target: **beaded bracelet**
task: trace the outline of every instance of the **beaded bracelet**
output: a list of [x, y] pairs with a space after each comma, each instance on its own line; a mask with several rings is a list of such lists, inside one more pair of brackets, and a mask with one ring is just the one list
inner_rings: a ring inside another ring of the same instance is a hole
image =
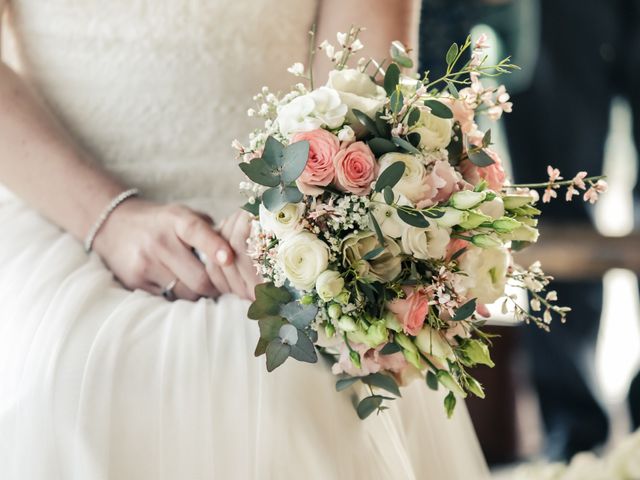
[[98, 218], [89, 231], [84, 242], [84, 248], [87, 253], [91, 252], [94, 241], [97, 234], [113, 211], [121, 204], [129, 198], [137, 196], [140, 190], [136, 188], [132, 188], [121, 193], [114, 198], [103, 211]]

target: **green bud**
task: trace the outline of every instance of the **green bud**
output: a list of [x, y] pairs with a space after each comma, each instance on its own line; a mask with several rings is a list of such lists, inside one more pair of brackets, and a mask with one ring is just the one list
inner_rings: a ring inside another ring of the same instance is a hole
[[383, 321], [377, 321], [370, 326], [367, 331], [366, 338], [366, 343], [369, 347], [374, 348], [382, 344], [387, 342], [388, 338], [388, 331]]
[[494, 367], [494, 362], [491, 360], [489, 350], [487, 345], [479, 340], [475, 339], [470, 339], [465, 342], [462, 349], [465, 354], [473, 363], [486, 365], [490, 367]]
[[456, 395], [464, 398], [466, 397], [466, 393], [449, 372], [445, 370], [439, 370], [437, 373], [437, 377], [440, 383], [446, 388], [452, 392]]
[[482, 224], [486, 222], [492, 222], [493, 218], [476, 211], [467, 211], [468, 215], [467, 219], [463, 222], [458, 225], [463, 228], [467, 230], [471, 230], [476, 228]]
[[324, 329], [325, 327], [325, 333], [328, 338], [332, 338], [335, 334], [335, 327], [330, 323], [326, 323]]
[[383, 319], [387, 328], [396, 332], [402, 332], [402, 326], [394, 313], [390, 311], [386, 311], [384, 315]]
[[310, 305], [314, 303], [314, 300], [312, 295], [307, 294], [307, 295], [302, 296], [299, 301], [301, 305]]
[[479, 234], [473, 236], [471, 240], [474, 245], [483, 248], [492, 248], [501, 246], [503, 244], [501, 240], [493, 235], [485, 234]]
[[474, 187], [474, 191], [477, 192], [481, 192], [487, 189], [488, 185], [487, 181], [483, 179]]
[[355, 351], [350, 351], [350, 359], [354, 366], [359, 369], [361, 368], [361, 362], [360, 355]]
[[451, 207], [445, 207], [441, 209], [444, 211], [444, 215], [438, 218], [433, 219], [437, 225], [442, 227], [449, 228], [460, 224], [466, 221], [468, 217], [468, 212]]
[[417, 353], [418, 351], [416, 346], [413, 342], [408, 336], [403, 333], [398, 333], [395, 337], [396, 342], [405, 350], [410, 352]]
[[350, 293], [347, 291], [342, 291], [335, 299], [336, 301], [342, 305], [346, 305], [349, 301], [350, 297]]
[[408, 350], [403, 350], [402, 352], [404, 357], [407, 361], [409, 363], [415, 367], [420, 370], [424, 367], [422, 364], [421, 358], [419, 354], [420, 353], [410, 351]]
[[356, 331], [357, 328], [355, 322], [352, 317], [351, 317], [347, 315], [342, 315], [338, 320], [338, 326], [342, 331], [347, 332], [351, 332]]
[[502, 197], [504, 203], [505, 209], [510, 210], [520, 208], [533, 203], [534, 201], [534, 197], [530, 195], [506, 195]]
[[520, 227], [522, 224], [516, 220], [508, 217], [502, 217], [492, 222], [492, 228], [499, 233], [508, 233]]
[[538, 219], [536, 218], [531, 217], [527, 216], [518, 216], [514, 218], [521, 223], [529, 226], [534, 228], [538, 226]]
[[328, 315], [331, 319], [335, 320], [339, 319], [342, 314], [342, 309], [340, 305], [333, 303], [328, 307], [327, 311]]
[[478, 381], [471, 377], [468, 377], [467, 381], [468, 385], [467, 384], [467, 389], [476, 396], [483, 399], [485, 398], [485, 394], [481, 384]]
[[539, 236], [539, 232], [537, 229], [527, 225], [521, 225], [520, 227], [513, 231], [508, 234], [507, 239], [513, 241], [536, 242]]
[[451, 205], [456, 208], [462, 210], [467, 210], [472, 208], [476, 206], [485, 200], [486, 196], [486, 192], [478, 192], [463, 190], [453, 194], [450, 200]]

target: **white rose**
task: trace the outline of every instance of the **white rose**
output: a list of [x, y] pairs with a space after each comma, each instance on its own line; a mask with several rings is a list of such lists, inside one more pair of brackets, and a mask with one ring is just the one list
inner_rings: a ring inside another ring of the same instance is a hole
[[459, 259], [459, 267], [461, 271], [466, 273], [467, 277], [462, 277], [461, 282], [462, 289], [466, 291], [466, 296], [470, 298], [477, 298], [478, 303], [483, 304], [491, 304], [504, 294], [509, 257], [505, 248], [481, 248], [469, 245], [466, 252]]
[[277, 257], [278, 262], [286, 277], [296, 289], [303, 290], [308, 290], [312, 289], [319, 275], [328, 268], [329, 249], [327, 245], [311, 233], [305, 231], [288, 237], [279, 245]]
[[327, 86], [333, 88], [338, 92], [343, 103], [349, 107], [349, 111], [348, 118], [352, 123], [355, 119], [351, 111], [356, 109], [361, 111], [373, 119], [376, 112], [381, 110], [387, 98], [385, 90], [381, 87], [372, 81], [368, 75], [354, 69], [344, 69], [342, 70], [334, 70], [330, 72]]
[[379, 160], [379, 167], [380, 175], [388, 167], [394, 163], [401, 162], [405, 164], [405, 170], [401, 179], [393, 188], [394, 191], [403, 195], [412, 202], [416, 203], [424, 198], [426, 190], [429, 188], [425, 183], [426, 169], [420, 158], [413, 155], [393, 152], [383, 155]]
[[271, 232], [279, 239], [283, 239], [292, 234], [299, 232], [302, 228], [300, 221], [304, 212], [305, 207], [303, 203], [294, 204], [289, 203], [275, 214], [269, 211], [264, 205], [260, 204], [259, 208], [260, 224], [264, 230]]
[[428, 227], [424, 228], [410, 226], [402, 233], [402, 245], [404, 252], [413, 256], [416, 258], [425, 260], [432, 259], [444, 259], [450, 239], [449, 233], [446, 229], [438, 227], [435, 223], [431, 223]]
[[480, 212], [493, 218], [493, 219], [497, 219], [503, 217], [505, 213], [504, 201], [500, 197], [496, 197], [492, 200], [487, 202], [482, 203], [478, 208]]
[[425, 110], [421, 110], [420, 118], [418, 122], [410, 131], [420, 134], [420, 147], [427, 150], [437, 150], [445, 148], [449, 145], [451, 139], [453, 123], [453, 119], [446, 119], [440, 118]]
[[[395, 238], [401, 237], [403, 232], [408, 226], [405, 222], [401, 220], [395, 207], [386, 204], [381, 193], [377, 193], [372, 196], [372, 201], [370, 205], [372, 214], [378, 223], [383, 234], [390, 237]], [[399, 195], [396, 203], [399, 205], [408, 205], [409, 203], [405, 196]]]
[[290, 136], [295, 133], [311, 131], [326, 126], [330, 128], [338, 128], [343, 124], [348, 107], [342, 103], [337, 91], [327, 87], [321, 87], [307, 94], [296, 97], [290, 102], [278, 108], [277, 120], [281, 133], [286, 136]]
[[468, 217], [468, 212], [456, 209], [452, 207], [443, 207], [444, 215], [438, 218], [434, 219], [435, 223], [442, 227], [452, 227], [460, 224], [466, 221]]
[[327, 302], [333, 299], [341, 293], [344, 286], [344, 280], [337, 271], [326, 270], [320, 274], [315, 282], [316, 290], [321, 299]]

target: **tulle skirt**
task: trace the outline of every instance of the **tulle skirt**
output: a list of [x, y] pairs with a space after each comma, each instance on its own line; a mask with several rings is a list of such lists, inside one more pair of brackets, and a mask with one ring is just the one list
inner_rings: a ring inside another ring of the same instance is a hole
[[291, 360], [275, 372], [267, 374], [263, 359], [254, 358], [253, 351], [258, 334], [257, 325], [244, 316], [249, 303], [230, 295], [214, 300], [168, 302], [140, 291], [129, 292], [117, 284], [95, 253], [87, 257], [79, 243], [16, 200], [0, 204], [0, 478], [5, 480], [192, 479], [390, 479], [477, 480], [489, 476], [464, 405], [460, 404], [451, 421], [443, 414], [442, 395], [417, 382], [404, 390], [402, 398], [383, 414], [359, 421], [352, 406], [356, 390], [335, 393], [335, 379], [327, 365], [298, 364]]

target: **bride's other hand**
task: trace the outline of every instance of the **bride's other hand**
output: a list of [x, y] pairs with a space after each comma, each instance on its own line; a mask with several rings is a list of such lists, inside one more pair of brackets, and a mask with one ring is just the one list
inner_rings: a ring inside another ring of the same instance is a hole
[[263, 281], [261, 277], [257, 274], [256, 269], [251, 258], [247, 255], [247, 242], [251, 229], [251, 216], [246, 212], [241, 210], [235, 213], [223, 221], [221, 225], [220, 232], [229, 243], [234, 250], [235, 254], [235, 262], [231, 265], [222, 268], [231, 288], [232, 292], [241, 297], [251, 300], [255, 300], [255, 296], [254, 292], [255, 286]]
[[[180, 205], [162, 205], [139, 199], [130, 199], [118, 207], [107, 220], [95, 238], [94, 249], [116, 276], [127, 288], [144, 290], [159, 295], [177, 279], [172, 291], [176, 298], [195, 300], [201, 297], [216, 297], [231, 290], [220, 269], [234, 263], [234, 253], [228, 242], [218, 233], [211, 228], [211, 220], [205, 216]], [[207, 268], [192, 254], [192, 247], [204, 253], [209, 260]]]

